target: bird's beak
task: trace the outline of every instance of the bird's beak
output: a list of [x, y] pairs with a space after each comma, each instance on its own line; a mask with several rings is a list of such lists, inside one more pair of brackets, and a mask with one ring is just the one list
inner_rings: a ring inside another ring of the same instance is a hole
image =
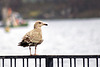
[[47, 26], [49, 25], [45, 23], [43, 25]]

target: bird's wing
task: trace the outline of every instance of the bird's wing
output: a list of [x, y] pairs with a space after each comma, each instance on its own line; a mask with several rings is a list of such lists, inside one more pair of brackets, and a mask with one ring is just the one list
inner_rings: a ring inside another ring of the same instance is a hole
[[24, 40], [24, 42], [30, 43], [31, 42], [29, 33], [30, 32], [26, 33], [22, 39]]
[[33, 42], [38, 43], [41, 39], [42, 41], [42, 35], [40, 34], [41, 33], [34, 30], [32, 30], [28, 32], [28, 34], [27, 32], [23, 38], [24, 41], [25, 39], [27, 43], [27, 40], [29, 42]]

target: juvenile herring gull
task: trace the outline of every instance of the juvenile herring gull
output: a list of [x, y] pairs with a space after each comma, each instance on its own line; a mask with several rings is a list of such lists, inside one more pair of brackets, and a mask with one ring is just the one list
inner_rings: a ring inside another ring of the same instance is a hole
[[22, 39], [22, 40], [19, 44], [18, 46], [28, 47], [29, 45], [30, 55], [32, 55], [31, 52], [31, 46], [35, 46], [35, 54], [33, 55], [36, 55], [36, 49], [37, 45], [42, 43], [43, 42], [42, 37], [41, 25], [42, 27], [43, 25], [47, 26], [47, 24], [42, 22], [43, 21], [36, 21], [36, 23], [34, 25], [34, 29], [26, 33]]

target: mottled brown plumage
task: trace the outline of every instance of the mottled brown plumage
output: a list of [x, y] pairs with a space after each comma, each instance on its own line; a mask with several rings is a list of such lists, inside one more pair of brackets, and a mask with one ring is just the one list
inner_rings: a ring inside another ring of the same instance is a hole
[[46, 24], [41, 21], [36, 21], [36, 23], [34, 25], [34, 29], [30, 31], [25, 34], [22, 40], [19, 44], [19, 46], [21, 46], [25, 47], [29, 46], [30, 51], [30, 56], [31, 54], [31, 47], [30, 46], [35, 46], [35, 56], [36, 54], [36, 49], [37, 45], [42, 43], [43, 42], [42, 37], [42, 35], [41, 26], [46, 25], [47, 27], [47, 24]]

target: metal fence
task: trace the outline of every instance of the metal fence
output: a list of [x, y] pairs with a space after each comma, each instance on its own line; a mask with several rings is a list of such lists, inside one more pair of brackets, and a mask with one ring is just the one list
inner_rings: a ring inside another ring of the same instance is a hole
[[0, 67], [100, 67], [100, 55], [38, 55], [36, 56], [0, 56]]

